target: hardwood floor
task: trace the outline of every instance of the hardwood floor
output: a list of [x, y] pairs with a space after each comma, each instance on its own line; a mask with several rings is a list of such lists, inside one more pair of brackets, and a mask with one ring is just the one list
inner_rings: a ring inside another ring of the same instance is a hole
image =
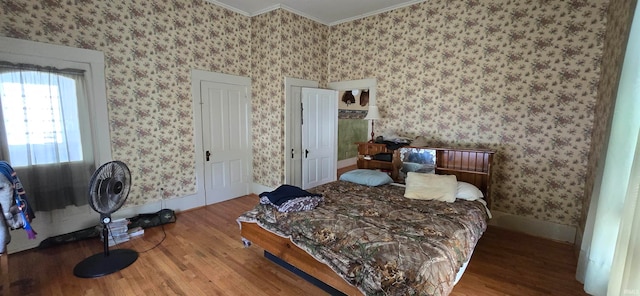
[[[101, 242], [96, 239], [74, 242], [46, 249], [36, 249], [9, 255], [10, 295], [326, 295], [323, 291], [264, 258], [258, 245], [244, 248], [240, 238], [238, 225], [235, 220], [241, 213], [253, 207], [258, 201], [256, 196], [247, 196], [178, 214], [176, 223], [146, 229], [144, 236], [111, 248], [129, 248], [139, 252], [139, 259], [128, 267], [113, 274], [93, 279], [81, 279], [73, 275], [73, 267], [86, 257], [103, 251]], [[486, 232], [480, 240], [465, 274], [451, 295], [585, 295], [574, 276], [576, 263], [572, 246], [491, 227]], [[13, 232], [17, 236], [23, 233]]]

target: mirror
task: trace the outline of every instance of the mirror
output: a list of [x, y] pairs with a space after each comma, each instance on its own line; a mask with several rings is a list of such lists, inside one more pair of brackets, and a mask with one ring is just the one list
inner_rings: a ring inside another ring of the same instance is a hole
[[404, 180], [408, 172], [429, 173], [435, 173], [436, 163], [436, 150], [432, 149], [424, 148], [404, 148], [400, 148], [400, 159], [402, 164], [399, 175], [400, 179]]

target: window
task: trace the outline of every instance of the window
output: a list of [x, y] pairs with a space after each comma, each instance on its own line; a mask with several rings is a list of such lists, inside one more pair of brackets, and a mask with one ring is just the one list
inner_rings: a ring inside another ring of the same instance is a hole
[[65, 207], [69, 205], [82, 205], [87, 203], [86, 194], [91, 173], [96, 168], [93, 159], [91, 130], [82, 126], [90, 126], [84, 88], [84, 71], [43, 67], [33, 65], [15, 64], [0, 61], [0, 122], [2, 126], [0, 139], [1, 147], [0, 155], [12, 165], [20, 178], [26, 178], [25, 187], [31, 189], [34, 209], [47, 210]]
[[[84, 82], [82, 74], [67, 75], [51, 72], [28, 70], [22, 70], [17, 67], [0, 64], [0, 102], [2, 106], [2, 118], [4, 122], [8, 156], [13, 167], [83, 161], [82, 140], [78, 110], [79, 99], [85, 100], [84, 96], [78, 98], [77, 89], [81, 89]], [[91, 144], [90, 134], [86, 134], [87, 142]]]
[[6, 160], [14, 167], [24, 186], [32, 206], [37, 211], [47, 211], [74, 206], [86, 205], [89, 179], [98, 164], [111, 160], [104, 71], [104, 53], [95, 51], [34, 42], [4, 37], [0, 37], [0, 159]]

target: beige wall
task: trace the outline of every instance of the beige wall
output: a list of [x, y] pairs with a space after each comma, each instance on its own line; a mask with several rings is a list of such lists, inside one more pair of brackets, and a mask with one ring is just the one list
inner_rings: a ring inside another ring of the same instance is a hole
[[[376, 130], [400, 133], [407, 136], [426, 135], [435, 145], [480, 146], [496, 149], [494, 184], [495, 208], [501, 211], [567, 225], [579, 225], [585, 195], [589, 196], [596, 151], [602, 148], [602, 122], [608, 121], [611, 92], [617, 82], [618, 62], [614, 47], [626, 36], [623, 30], [605, 39], [607, 20], [612, 17], [627, 19], [629, 1], [614, 0], [614, 10], [607, 14], [608, 1], [429, 1], [330, 28], [283, 10], [278, 10], [248, 18], [203, 1], [94, 1], [88, 0], [65, 3], [32, 0], [19, 3], [5, 1], [0, 7], [0, 35], [5, 36], [104, 51], [107, 57], [108, 100], [114, 158], [126, 161], [138, 175], [128, 202], [139, 205], [158, 198], [157, 187], [166, 189], [165, 197], [183, 196], [195, 191], [193, 128], [189, 70], [193, 68], [253, 77], [254, 176], [256, 183], [274, 187], [283, 181], [284, 101], [283, 77], [318, 80], [322, 86], [329, 82], [370, 78], [377, 78], [377, 103], [386, 118], [376, 123]], [[606, 86], [600, 85], [601, 71], [607, 81]], [[623, 19], [618, 27], [628, 26]], [[594, 119], [599, 127], [593, 130]]]
[[332, 27], [330, 36], [329, 81], [339, 81], [373, 77], [377, 78], [377, 103], [384, 118], [376, 122], [376, 130], [411, 137], [424, 134], [434, 145], [487, 147], [496, 150], [493, 184], [494, 210], [566, 225], [577, 225], [580, 219], [600, 71], [608, 1], [518, 1], [500, 0], [496, 1], [428, 1], [378, 15]]
[[184, 196], [195, 192], [196, 183], [190, 70], [197, 69], [248, 76], [250, 69], [250, 22], [248, 18], [203, 1], [178, 0], [174, 1], [90, 1], [31, 1], [3, 1], [0, 7], [0, 35], [10, 37], [103, 51], [106, 58], [107, 93], [113, 158], [127, 162], [134, 178], [127, 204], [138, 205], [162, 198], [159, 188], [164, 188], [165, 198]]
[[326, 86], [327, 60], [327, 45], [328, 27], [284, 10], [280, 9], [256, 16], [251, 19], [252, 45], [253, 113], [254, 173], [254, 181], [260, 184], [272, 187], [276, 187], [284, 182], [284, 110], [285, 106], [284, 77], [304, 79], [318, 81], [321, 86]]

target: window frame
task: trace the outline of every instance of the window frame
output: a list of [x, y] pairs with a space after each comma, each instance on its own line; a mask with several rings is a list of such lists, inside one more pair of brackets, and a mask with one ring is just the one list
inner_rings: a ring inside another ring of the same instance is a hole
[[85, 70], [86, 90], [88, 98], [91, 129], [94, 136], [93, 141], [93, 154], [96, 167], [101, 164], [112, 160], [107, 98], [106, 94], [105, 63], [104, 53], [99, 51], [64, 46], [31, 41], [0, 36], [0, 60], [16, 63], [32, 64], [42, 66], [49, 66], [57, 68], [71, 68]]

